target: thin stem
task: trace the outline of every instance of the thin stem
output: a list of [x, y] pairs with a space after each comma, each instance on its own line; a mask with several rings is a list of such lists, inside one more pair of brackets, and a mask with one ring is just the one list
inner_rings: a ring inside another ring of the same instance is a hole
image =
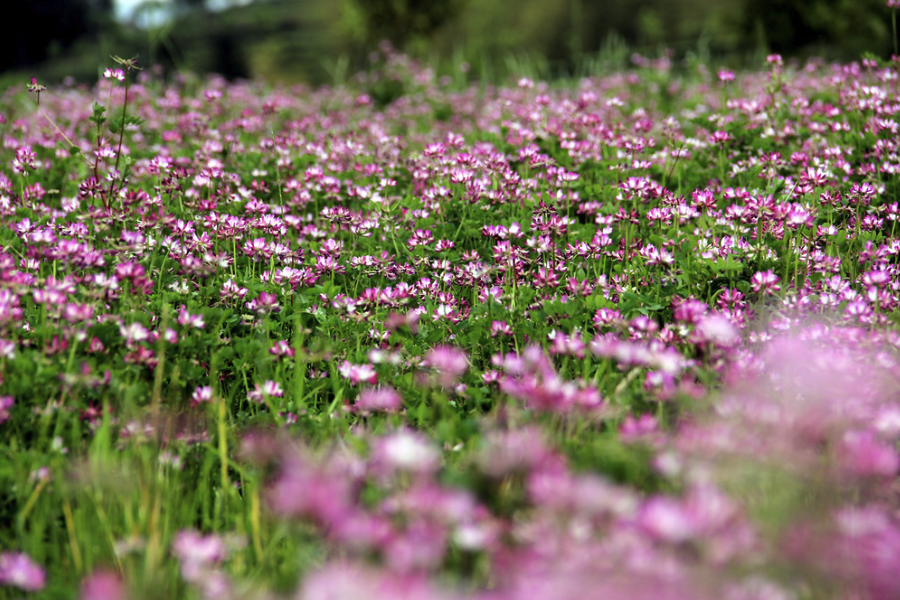
[[[121, 155], [121, 152], [126, 124], [125, 122], [127, 113], [128, 93], [129, 88], [127, 75], [126, 73], [125, 82], [125, 92], [123, 106], [122, 118], [120, 128], [120, 137], [116, 154], [116, 160], [114, 170], [118, 172]], [[111, 203], [115, 188], [116, 181], [114, 178], [110, 184], [108, 198]]]

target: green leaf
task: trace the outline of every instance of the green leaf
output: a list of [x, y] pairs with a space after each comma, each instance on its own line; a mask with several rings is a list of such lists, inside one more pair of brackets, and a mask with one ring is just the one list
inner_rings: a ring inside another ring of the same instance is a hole
[[104, 115], [106, 110], [106, 108], [94, 101], [93, 107], [92, 114], [89, 120], [94, 123], [99, 125], [105, 122], [106, 119]]

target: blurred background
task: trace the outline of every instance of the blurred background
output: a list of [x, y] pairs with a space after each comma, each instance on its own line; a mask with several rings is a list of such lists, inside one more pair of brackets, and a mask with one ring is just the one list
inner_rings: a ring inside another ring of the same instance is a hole
[[167, 71], [188, 70], [201, 74], [216, 72], [230, 79], [258, 77], [274, 82], [336, 84], [366, 66], [370, 54], [382, 39], [446, 74], [463, 66], [466, 79], [500, 80], [515, 71], [530, 71], [540, 77], [567, 77], [626, 66], [633, 52], [654, 58], [668, 52], [676, 62], [690, 57], [735, 66], [760, 66], [766, 53], [777, 52], [789, 57], [821, 56], [827, 59], [855, 60], [865, 52], [888, 58], [893, 47], [890, 11], [883, 0], [27, 0], [17, 3], [18, 18], [7, 17], [0, 42], [0, 85], [37, 75], [47, 82], [62, 81], [67, 75], [82, 81], [95, 81], [100, 68], [111, 65], [110, 55], [139, 56], [140, 65], [161, 64]]

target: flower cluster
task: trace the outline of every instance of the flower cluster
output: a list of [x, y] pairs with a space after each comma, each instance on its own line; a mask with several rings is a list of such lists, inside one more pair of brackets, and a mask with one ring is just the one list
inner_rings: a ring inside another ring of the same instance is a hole
[[368, 71], [344, 86], [311, 90], [179, 75], [169, 81], [122, 58], [92, 86], [27, 86], [41, 101], [32, 108], [16, 89], [0, 97], [0, 484], [5, 493], [0, 538], [16, 545], [0, 554], [0, 586], [74, 596], [66, 587], [83, 575], [83, 598], [140, 595], [254, 598], [293, 588], [303, 600], [338, 597], [494, 600], [583, 598], [896, 598], [900, 529], [898, 518], [900, 322], [900, 160], [897, 62], [800, 63], [771, 54], [761, 72], [671, 68], [671, 60], [633, 56], [631, 71], [586, 77], [573, 86], [525, 78], [497, 86], [459, 83], [383, 45]]

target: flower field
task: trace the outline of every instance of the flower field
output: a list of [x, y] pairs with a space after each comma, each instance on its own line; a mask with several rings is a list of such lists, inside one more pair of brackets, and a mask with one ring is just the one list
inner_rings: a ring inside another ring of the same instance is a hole
[[0, 598], [393, 600], [748, 599], [900, 599], [900, 336], [898, 63], [788, 64], [773, 54], [757, 73], [735, 73], [635, 56], [630, 71], [551, 84], [525, 78], [497, 86], [440, 76], [409, 58], [384, 47], [370, 70], [338, 88], [282, 88], [179, 75], [170, 81], [133, 60], [115, 59], [94, 87], [25, 85], [0, 99]]

